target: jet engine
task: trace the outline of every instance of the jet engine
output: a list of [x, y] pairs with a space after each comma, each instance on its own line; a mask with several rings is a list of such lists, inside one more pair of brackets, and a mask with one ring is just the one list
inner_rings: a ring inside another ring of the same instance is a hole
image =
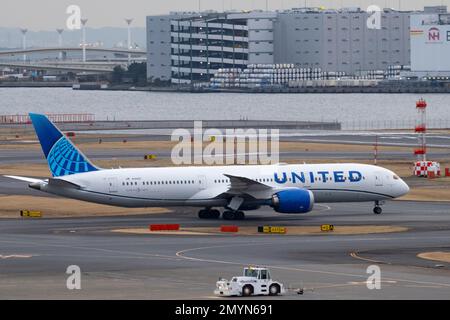
[[273, 195], [271, 201], [271, 206], [276, 212], [290, 214], [298, 214], [310, 212], [313, 208], [314, 204], [314, 196], [312, 192], [308, 190], [298, 188], [300, 189], [290, 189], [281, 191]]

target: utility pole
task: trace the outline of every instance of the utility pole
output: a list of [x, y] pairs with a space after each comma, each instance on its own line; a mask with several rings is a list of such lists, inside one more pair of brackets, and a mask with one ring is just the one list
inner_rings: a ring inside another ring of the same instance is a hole
[[83, 60], [82, 60], [85, 64], [86, 60], [86, 25], [88, 21], [88, 19], [81, 19], [82, 27], [82, 46]]
[[[64, 30], [65, 29], [56, 29], [56, 30], [58, 34], [58, 45], [61, 49], [62, 47], [62, 34]], [[63, 54], [61, 50], [59, 53], [59, 60], [62, 60], [62, 56]]]
[[[28, 31], [28, 29], [24, 28], [21, 29], [22, 37], [22, 46], [23, 50], [26, 50], [26, 34]], [[23, 59], [23, 61], [26, 62], [27, 58], [27, 56], [24, 52]]]
[[[127, 24], [128, 31], [127, 44], [127, 49], [130, 50], [131, 48], [131, 23], [133, 22], [133, 18], [129, 18], [125, 19], [125, 21]], [[131, 53], [128, 53], [128, 66], [131, 62]]]

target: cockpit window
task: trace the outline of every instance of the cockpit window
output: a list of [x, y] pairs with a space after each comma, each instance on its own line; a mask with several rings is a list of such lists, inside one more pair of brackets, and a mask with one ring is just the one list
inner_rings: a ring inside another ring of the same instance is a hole
[[397, 175], [393, 175], [393, 179], [395, 180], [399, 180], [399, 177]]

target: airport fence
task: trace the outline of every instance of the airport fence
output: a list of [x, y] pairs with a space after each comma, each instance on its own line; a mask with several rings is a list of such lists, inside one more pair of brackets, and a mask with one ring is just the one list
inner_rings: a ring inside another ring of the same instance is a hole
[[[95, 122], [95, 114], [85, 113], [78, 114], [46, 114], [49, 119], [53, 122], [58, 123], [72, 123]], [[31, 119], [30, 119], [29, 115], [0, 115], [0, 124], [27, 124], [31, 123]]]
[[[342, 130], [357, 131], [384, 130], [414, 130], [415, 126], [419, 125], [419, 119], [385, 119], [383, 120], [353, 120], [345, 121], [341, 122]], [[428, 129], [450, 129], [450, 119], [427, 119], [426, 124]]]

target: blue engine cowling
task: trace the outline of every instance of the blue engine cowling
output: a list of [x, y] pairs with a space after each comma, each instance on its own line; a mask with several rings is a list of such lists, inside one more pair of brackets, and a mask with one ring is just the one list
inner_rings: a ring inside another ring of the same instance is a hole
[[314, 196], [312, 192], [308, 190], [304, 189], [290, 189], [281, 191], [273, 195], [271, 201], [271, 205], [276, 212], [283, 213], [294, 214], [305, 213], [309, 212], [313, 209], [314, 203]]

